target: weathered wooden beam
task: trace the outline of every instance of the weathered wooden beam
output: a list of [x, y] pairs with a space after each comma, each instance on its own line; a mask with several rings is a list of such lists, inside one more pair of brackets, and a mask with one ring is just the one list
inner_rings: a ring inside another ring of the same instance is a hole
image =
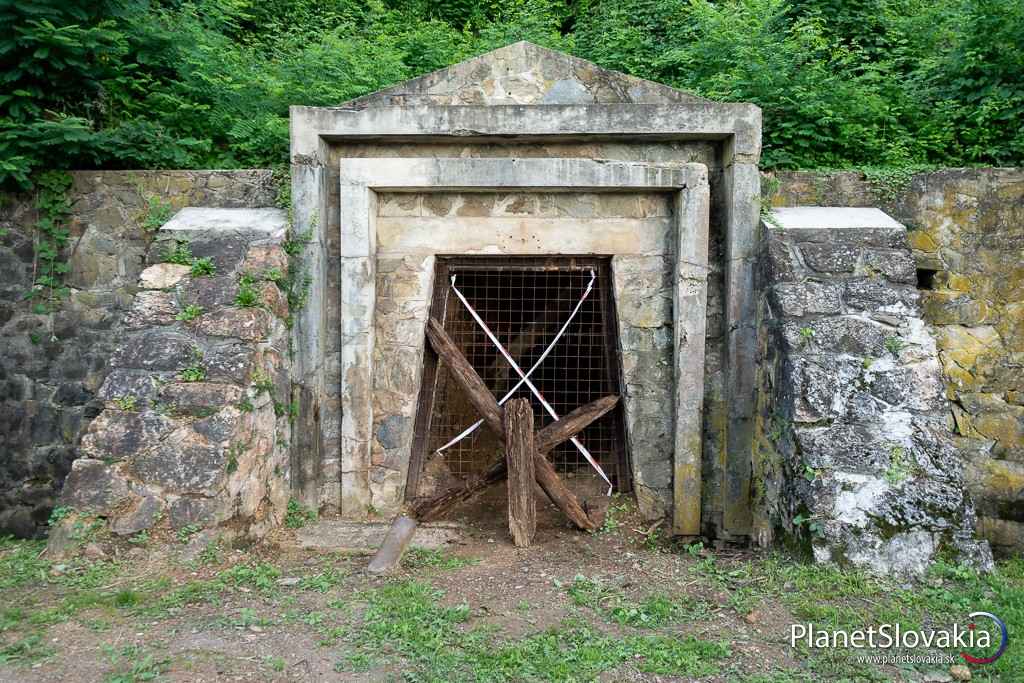
[[422, 522], [433, 521], [442, 517], [457, 505], [470, 501], [491, 486], [503, 480], [507, 473], [507, 466], [504, 458], [493, 463], [484, 473], [469, 478], [461, 485], [436, 496], [414, 502], [411, 506], [411, 515]]
[[536, 480], [555, 505], [579, 528], [586, 531], [594, 531], [599, 527], [588, 516], [575, 495], [564, 484], [552, 465], [544, 455], [535, 451], [534, 455], [535, 475]]
[[509, 401], [503, 408], [503, 425], [505, 433], [505, 456], [508, 472], [507, 484], [508, 498], [508, 517], [509, 531], [516, 547], [527, 547], [531, 545], [536, 529], [536, 505], [534, 497], [535, 470], [534, 447], [533, 412], [528, 399], [521, 398]]
[[560, 444], [572, 438], [592, 423], [614, 408], [619, 401], [619, 397], [615, 395], [608, 395], [578, 408], [542, 429], [537, 434], [535, 440], [535, 448], [540, 453], [547, 453]]
[[[498, 460], [494, 461], [489, 468], [482, 473], [467, 480], [461, 487], [457, 487], [431, 498], [414, 502], [411, 508], [412, 515], [421, 522], [433, 521], [442, 517], [457, 505], [470, 501], [489, 487], [503, 480], [508, 472], [504, 455]], [[586, 427], [612, 409], [618, 402], [619, 396], [609, 395], [579, 408], [537, 432], [534, 439], [534, 448], [541, 455], [548, 452], [561, 443], [576, 435]]]
[[467, 397], [492, 431], [499, 436], [503, 435], [500, 409], [495, 398], [469, 362], [444, 330], [442, 324], [432, 317], [428, 320], [426, 330], [427, 338], [442, 362], [447, 366], [453, 378], [465, 392]]
[[388, 573], [394, 570], [399, 564], [404, 553], [411, 541], [418, 524], [415, 519], [403, 515], [397, 517], [393, 522], [381, 546], [375, 554], [367, 568], [368, 572], [374, 574]]

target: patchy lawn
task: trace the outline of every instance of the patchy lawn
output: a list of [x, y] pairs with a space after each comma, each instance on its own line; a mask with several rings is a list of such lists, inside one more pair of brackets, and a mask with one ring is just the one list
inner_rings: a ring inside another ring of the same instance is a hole
[[[641, 527], [629, 505], [618, 503], [603, 532], [588, 537], [564, 528], [542, 528], [535, 547], [517, 551], [494, 528], [468, 527], [461, 543], [446, 551], [413, 551], [397, 576], [376, 579], [363, 573], [368, 558], [296, 551], [286, 530], [272, 543], [240, 551], [213, 545], [189, 563], [149, 539], [116, 560], [77, 559], [56, 563], [40, 558], [43, 542], [0, 540], [0, 681], [306, 681], [310, 680], [409, 681], [600, 681], [683, 680], [758, 682], [829, 681], [949, 680], [949, 665], [895, 666], [859, 663], [853, 651], [789, 647], [789, 624], [812, 622], [821, 628], [859, 628], [898, 621], [905, 630], [966, 623], [969, 611], [991, 611], [1006, 621], [1012, 637], [1024, 632], [1024, 559], [1003, 562], [997, 575], [980, 576], [959, 567], [941, 565], [920, 585], [901, 586], [857, 573], [813, 566], [787, 555], [671, 547], [655, 531]], [[1014, 643], [997, 663], [970, 667], [975, 681], [1024, 681], [1024, 651]]]

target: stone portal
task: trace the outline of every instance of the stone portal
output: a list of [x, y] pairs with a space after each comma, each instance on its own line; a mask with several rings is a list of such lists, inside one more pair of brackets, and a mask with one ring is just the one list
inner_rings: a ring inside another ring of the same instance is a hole
[[421, 380], [424, 325], [438, 256], [594, 256], [610, 260], [621, 354], [625, 437], [632, 459], [630, 477], [644, 513], [655, 518], [670, 513], [676, 533], [745, 539], [751, 530], [750, 484], [754, 351], [753, 249], [759, 202], [760, 111], [752, 105], [714, 103], [526, 43], [519, 43], [332, 109], [297, 107], [292, 109], [292, 160], [296, 231], [311, 235], [305, 258], [313, 279], [322, 282], [292, 329], [302, 414], [318, 418], [298, 434], [292, 471], [295, 495], [308, 504], [352, 518], [396, 510], [404, 496], [413, 449], [415, 413]]

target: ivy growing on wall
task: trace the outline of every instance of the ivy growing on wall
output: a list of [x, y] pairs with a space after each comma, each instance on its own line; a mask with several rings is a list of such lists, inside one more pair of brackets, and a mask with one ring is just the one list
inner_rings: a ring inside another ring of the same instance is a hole
[[36, 181], [36, 205], [38, 216], [35, 226], [35, 246], [33, 269], [33, 287], [25, 296], [32, 302], [32, 311], [42, 314], [53, 312], [70, 291], [64, 283], [64, 277], [69, 269], [65, 254], [70, 235], [67, 224], [70, 207], [68, 192], [72, 183], [71, 175], [65, 172], [51, 171], [40, 174]]

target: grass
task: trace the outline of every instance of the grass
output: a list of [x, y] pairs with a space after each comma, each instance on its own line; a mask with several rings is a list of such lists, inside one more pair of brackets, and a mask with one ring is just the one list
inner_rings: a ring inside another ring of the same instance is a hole
[[104, 683], [133, 683], [157, 680], [169, 667], [170, 659], [165, 657], [160, 658], [143, 648], [135, 645], [128, 645], [116, 650], [110, 645], [104, 647], [104, 651], [114, 668], [104, 679]]
[[216, 274], [216, 266], [210, 257], [204, 257], [202, 258], [194, 258], [189, 265], [191, 266], [190, 274], [193, 278], [202, 277], [208, 277]]
[[260, 303], [260, 296], [259, 292], [256, 288], [256, 278], [252, 275], [244, 272], [239, 278], [239, 288], [235, 300], [235, 305], [241, 307], [257, 307]]
[[182, 369], [177, 375], [177, 378], [183, 382], [200, 382], [206, 380], [206, 371], [200, 362], [197, 361]]
[[427, 568], [447, 570], [453, 570], [476, 564], [478, 560], [471, 558], [463, 558], [448, 554], [440, 550], [414, 547], [408, 550], [402, 558], [402, 566], [409, 570], [417, 570]]
[[[401, 672], [407, 681], [565, 681], [630, 678], [633, 670], [652, 676], [770, 683], [890, 680], [894, 672], [857, 663], [849, 651], [794, 650], [797, 669], [744, 676], [750, 653], [733, 651], [729, 643], [743, 614], [780, 609], [785, 621], [756, 622], [754, 639], [779, 652], [787, 650], [788, 622], [812, 622], [821, 629], [848, 629], [898, 622], [905, 630], [967, 623], [967, 613], [984, 609], [1004, 619], [1012, 636], [1024, 631], [1024, 558], [1001, 562], [998, 574], [980, 575], [965, 567], [939, 562], [922, 582], [909, 588], [855, 571], [803, 563], [780, 553], [738, 560], [719, 559], [702, 548], [682, 549], [677, 562], [685, 580], [719, 596], [702, 600], [677, 590], [629, 589], [581, 574], [545, 599], [567, 606], [569, 617], [513, 636], [496, 626], [471, 592], [467, 602], [454, 601], [432, 582], [460, 585], [458, 571], [475, 562], [438, 551], [415, 549], [406, 554], [402, 579], [368, 580], [350, 569], [348, 558], [331, 554], [311, 564], [288, 564], [255, 556], [228, 567], [219, 564], [236, 556], [235, 550], [223, 549], [208, 567], [188, 567], [177, 579], [138, 572], [129, 564], [73, 558], [56, 564], [40, 556], [44, 542], [0, 539], [0, 665], [4, 674], [16, 678], [19, 668], [59, 661], [66, 644], [53, 638], [52, 627], [70, 622], [98, 644], [120, 632], [182, 633], [191, 628], [219, 628], [224, 639], [251, 628], [305, 634], [309, 648], [333, 648], [339, 671]], [[107, 649], [102, 666], [108, 681], [154, 680], [178, 666], [162, 655], [162, 645], [150, 641]], [[1024, 667], [1024, 652], [1014, 643], [995, 664], [971, 668], [976, 681], [1016, 681]], [[513, 597], [508, 618], [531, 623], [546, 611], [538, 600]], [[293, 661], [290, 653], [279, 658], [251, 660], [264, 677]], [[635, 552], [647, 553], [640, 539]]]
[[691, 621], [704, 616], [710, 611], [709, 605], [705, 602], [684, 597], [671, 597], [661, 594], [653, 594], [638, 600], [631, 600], [620, 591], [597, 580], [578, 575], [566, 590], [575, 605], [594, 609], [607, 621], [621, 625], [639, 628], [658, 628], [682, 621]]
[[176, 316], [176, 320], [186, 322], [191, 321], [199, 317], [204, 312], [202, 307], [192, 304], [191, 304], [184, 307]]
[[367, 606], [356, 633], [357, 650], [347, 655], [340, 666], [366, 667], [383, 652], [392, 652], [403, 660], [403, 668], [412, 679], [428, 681], [469, 680], [485, 681], [522, 680], [565, 681], [588, 680], [600, 673], [629, 663], [643, 672], [675, 676], [707, 676], [719, 671], [720, 661], [731, 655], [728, 645], [689, 637], [681, 638], [658, 635], [631, 635], [624, 638], [604, 632], [577, 619], [567, 620], [555, 627], [503, 644], [490, 627], [465, 628], [472, 612], [467, 604], [441, 605], [444, 594], [426, 583], [411, 580], [381, 587], [366, 594]]

